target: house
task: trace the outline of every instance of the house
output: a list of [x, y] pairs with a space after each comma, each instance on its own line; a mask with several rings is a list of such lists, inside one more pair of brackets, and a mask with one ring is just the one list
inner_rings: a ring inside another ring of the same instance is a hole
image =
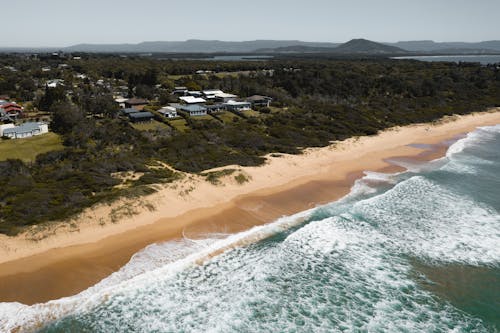
[[158, 110], [159, 113], [168, 118], [174, 118], [178, 116], [176, 108], [172, 106], [165, 106]]
[[17, 118], [21, 116], [23, 111], [23, 107], [13, 102], [9, 102], [2, 100], [0, 100], [0, 109], [2, 113], [3, 117], [9, 116], [11, 118]]
[[269, 107], [271, 102], [272, 102], [272, 98], [270, 97], [258, 95], [254, 95], [247, 98], [246, 97], [246, 101], [250, 102], [254, 108], [256, 106]]
[[191, 105], [185, 105], [181, 106], [181, 110], [188, 113], [191, 116], [198, 116], [207, 115], [207, 108], [203, 106], [195, 104]]
[[251, 103], [249, 102], [243, 101], [239, 101], [229, 100], [228, 102], [223, 104], [226, 109], [232, 111], [241, 111], [250, 110], [251, 108]]
[[220, 104], [204, 105], [204, 106], [207, 110], [208, 113], [215, 113], [220, 112], [225, 110], [225, 106], [224, 105], [219, 103]]
[[215, 99], [215, 95], [223, 93], [223, 91], [221, 90], [216, 89], [213, 89], [209, 90], [205, 90], [202, 92], [205, 97], [205, 98], [210, 99]]
[[189, 96], [198, 97], [203, 97], [203, 93], [199, 91], [187, 91], [187, 95]]
[[136, 109], [132, 108], [126, 108], [119, 111], [123, 114], [122, 115], [128, 116], [130, 114], [139, 112], [141, 112]]
[[52, 79], [54, 80], [49, 80], [46, 82], [46, 86], [50, 88], [55, 88], [59, 86], [64, 86], [64, 80], [62, 79]]
[[124, 103], [125, 108], [133, 108], [140, 111], [143, 110], [146, 105], [148, 105], [148, 101], [144, 99], [134, 98], [130, 98], [132, 99], [127, 99]]
[[46, 123], [38, 122], [28, 122], [17, 126], [10, 126], [13, 124], [8, 124], [7, 123], [8, 127], [1, 130], [3, 136], [13, 139], [25, 138], [43, 134], [48, 133], [48, 126]]
[[197, 104], [204, 103], [207, 101], [204, 99], [199, 97], [187, 96], [183, 96], [179, 97], [179, 99], [187, 104]]
[[154, 116], [151, 112], [143, 111], [139, 112], [137, 112], [129, 113], [128, 116], [130, 121], [135, 123], [140, 122], [145, 122], [153, 120]]
[[[12, 123], [8, 123], [10, 124], [1, 124], [0, 127], [0, 137], [4, 136], [3, 135], [3, 131], [7, 129], [13, 128], [16, 126]], [[0, 121], [1, 119], [1, 110], [0, 112]]]
[[187, 87], [179, 86], [180, 87], [175, 87], [172, 93], [172, 94], [180, 96], [185, 96], [188, 92], [188, 91]]
[[124, 109], [125, 107], [125, 103], [128, 99], [121, 96], [119, 96], [114, 99], [117, 104], [118, 104], [121, 109]]
[[215, 100], [218, 101], [223, 102], [227, 102], [231, 100], [233, 100], [239, 96], [236, 95], [223, 92], [220, 93], [216, 93], [215, 96]]

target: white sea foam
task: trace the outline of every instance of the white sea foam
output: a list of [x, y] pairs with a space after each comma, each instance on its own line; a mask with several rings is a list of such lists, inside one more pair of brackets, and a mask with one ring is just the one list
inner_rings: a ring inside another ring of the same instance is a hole
[[421, 176], [415, 176], [398, 184], [392, 189], [381, 195], [358, 202], [354, 206], [352, 212], [357, 215], [361, 216], [390, 238], [395, 245], [403, 251], [432, 261], [445, 262], [456, 262], [474, 265], [486, 264], [495, 265], [500, 262], [500, 216], [488, 206], [479, 204], [466, 196], [454, 193]]
[[468, 133], [466, 137], [459, 140], [450, 146], [447, 152], [446, 156], [451, 159], [454, 155], [459, 153], [468, 147], [475, 146], [479, 145], [485, 142], [492, 140], [492, 138], [500, 132], [500, 125], [496, 125], [494, 126], [487, 126], [481, 127], [473, 131]]

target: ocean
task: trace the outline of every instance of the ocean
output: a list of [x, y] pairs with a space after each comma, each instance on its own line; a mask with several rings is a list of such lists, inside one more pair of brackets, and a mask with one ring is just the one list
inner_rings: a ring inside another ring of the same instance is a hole
[[51, 333], [56, 332], [499, 332], [500, 323], [500, 125], [480, 128], [451, 145], [445, 157], [425, 164], [407, 164], [408, 171], [391, 174], [369, 172], [355, 183], [349, 195], [338, 201], [308, 210], [235, 235], [208, 235], [203, 239], [188, 239], [149, 246], [138, 253], [119, 271], [78, 295], [32, 306], [15, 303], [0, 303], [0, 331], [19, 330]]

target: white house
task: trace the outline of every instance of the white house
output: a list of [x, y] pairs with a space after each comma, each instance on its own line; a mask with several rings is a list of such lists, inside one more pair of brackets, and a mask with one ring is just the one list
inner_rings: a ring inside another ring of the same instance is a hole
[[[25, 138], [43, 134], [48, 133], [48, 126], [46, 123], [38, 122], [29, 122], [16, 126], [10, 126], [6, 128], [0, 129], [1, 135], [13, 139]], [[6, 124], [11, 125], [13, 124]]]
[[14, 128], [15, 126], [15, 125], [11, 123], [9, 124], [4, 124], [0, 125], [0, 137], [4, 136], [3, 135], [3, 131], [7, 129]]
[[240, 101], [229, 100], [228, 102], [223, 104], [227, 110], [237, 111], [241, 111], [250, 110], [251, 108], [251, 103], [249, 102], [244, 101], [240, 102]]
[[55, 79], [47, 81], [46, 85], [50, 88], [56, 88], [58, 86], [64, 86], [64, 80], [62, 79]]
[[199, 97], [187, 96], [183, 96], [179, 97], [179, 99], [187, 104], [197, 104], [204, 103], [207, 101], [204, 99]]
[[168, 118], [174, 118], [178, 116], [176, 108], [171, 106], [165, 106], [158, 110], [159, 113]]

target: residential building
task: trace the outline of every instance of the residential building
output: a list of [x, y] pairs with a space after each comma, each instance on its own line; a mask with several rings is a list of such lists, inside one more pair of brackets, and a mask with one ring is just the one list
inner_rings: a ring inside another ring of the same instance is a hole
[[127, 99], [124, 103], [125, 108], [133, 108], [139, 111], [142, 111], [147, 104], [148, 106], [148, 101], [144, 99], [136, 98], [130, 98], [132, 99]]
[[249, 102], [243, 101], [239, 101], [229, 100], [228, 102], [223, 104], [226, 109], [232, 111], [241, 111], [250, 110], [251, 108], [251, 103]]
[[185, 105], [181, 106], [181, 110], [188, 113], [191, 116], [200, 116], [207, 115], [207, 108], [203, 106], [195, 104], [191, 105]]
[[59, 86], [64, 86], [65, 84], [63, 79], [52, 79], [54, 80], [49, 80], [46, 82], [46, 86], [50, 88], [55, 88]]
[[228, 102], [228, 101], [236, 99], [238, 96], [236, 95], [223, 92], [219, 93], [216, 93], [215, 96], [215, 100], [221, 102]]
[[265, 107], [269, 107], [271, 102], [272, 102], [272, 98], [270, 97], [258, 95], [254, 95], [247, 98], [245, 100], [251, 103], [253, 107], [258, 106]]
[[217, 103], [219, 104], [205, 105], [204, 106], [207, 110], [208, 113], [214, 113], [221, 112], [225, 110], [225, 106], [223, 104]]
[[[36, 122], [29, 122], [16, 126], [12, 126], [12, 124], [6, 124], [7, 128], [0, 129], [1, 135], [13, 139], [25, 138], [43, 134], [48, 132], [48, 126], [46, 123]], [[4, 126], [6, 125], [1, 125]]]
[[187, 91], [187, 95], [189, 96], [198, 97], [203, 97], [203, 93], [199, 91]]
[[124, 109], [125, 107], [125, 103], [128, 99], [121, 96], [118, 96], [114, 99], [117, 104], [118, 104], [120, 108]]
[[131, 122], [145, 122], [150, 121], [154, 119], [154, 115], [150, 112], [144, 111], [142, 111], [140, 112], [129, 113], [128, 115], [129, 119]]
[[178, 116], [176, 108], [172, 106], [165, 106], [158, 110], [159, 113], [168, 118], [174, 118]]
[[180, 87], [175, 87], [172, 93], [172, 94], [180, 96], [185, 96], [188, 92], [188, 91], [187, 87], [179, 86]]
[[141, 112], [136, 109], [132, 108], [126, 108], [119, 111], [124, 115], [127, 116], [130, 114], [139, 112]]
[[[13, 128], [16, 126], [12, 123], [8, 123], [10, 124], [1, 124], [0, 127], [0, 137], [4, 136], [3, 135], [3, 131], [7, 129]], [[0, 120], [2, 120], [1, 117], [1, 111], [0, 114]]]
[[4, 100], [0, 100], [0, 111], [3, 117], [7, 117], [17, 119], [17, 118], [22, 116], [23, 111], [23, 107], [13, 102], [9, 102]]
[[187, 96], [182, 96], [178, 98], [186, 104], [197, 104], [204, 103], [207, 101], [204, 99], [199, 97]]

